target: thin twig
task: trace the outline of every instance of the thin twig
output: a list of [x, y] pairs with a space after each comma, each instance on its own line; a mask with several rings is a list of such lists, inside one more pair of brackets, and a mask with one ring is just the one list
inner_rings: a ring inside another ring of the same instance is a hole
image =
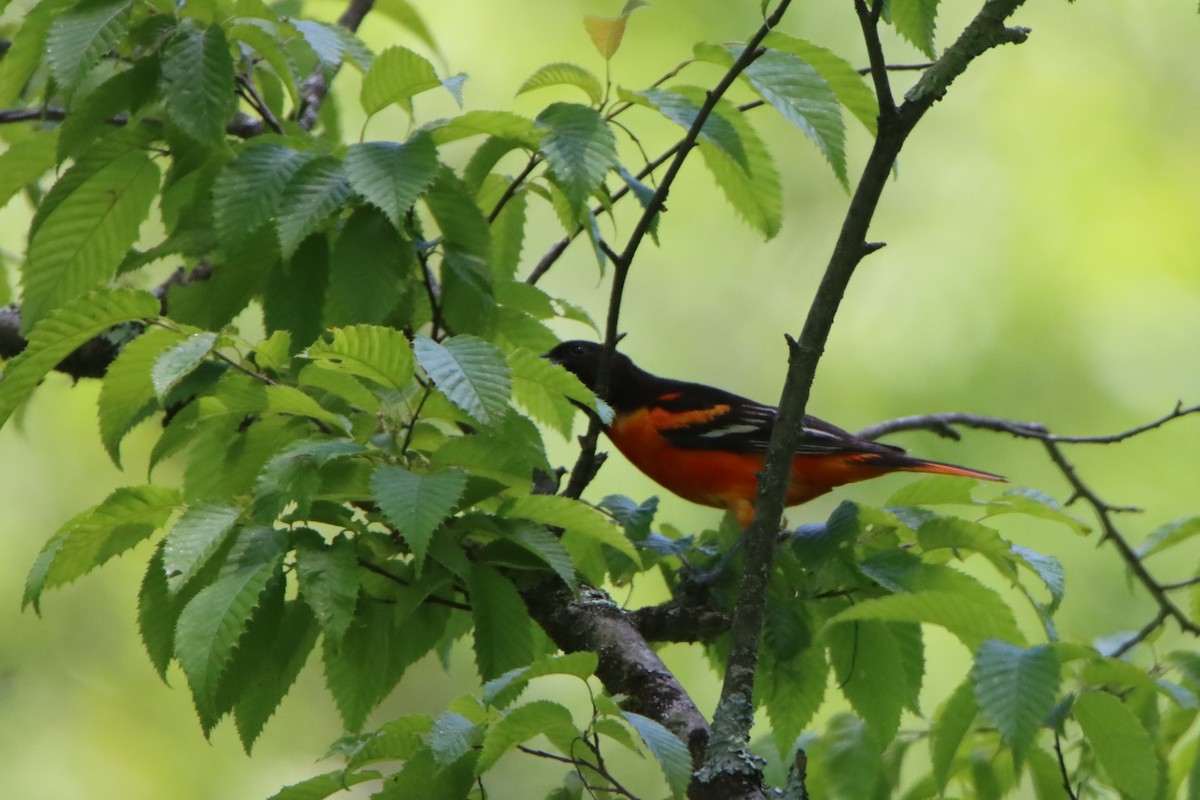
[[1128, 652], [1151, 635], [1154, 631], [1158, 629], [1167, 618], [1168, 612], [1161, 607], [1153, 619], [1137, 632], [1128, 638], [1110, 654], [1112, 658], [1119, 658]]
[[1069, 771], [1066, 765], [1059, 734], [1056, 732], [1054, 738], [1054, 745], [1062, 780], [1062, 784], [1069, 800], [1078, 800], [1078, 796], [1071, 785]]

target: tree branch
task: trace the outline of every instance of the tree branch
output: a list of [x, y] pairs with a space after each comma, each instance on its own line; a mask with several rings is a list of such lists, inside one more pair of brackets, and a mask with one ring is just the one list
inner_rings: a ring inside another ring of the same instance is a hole
[[[893, 164], [908, 136], [924, 114], [974, 58], [996, 45], [1024, 39], [1002, 24], [1024, 0], [989, 0], [960, 36], [924, 74], [899, 108], [889, 110], [886, 95], [880, 98], [879, 132], [846, 214], [840, 234], [805, 321], [799, 340], [788, 339], [789, 367], [758, 490], [755, 519], [746, 533], [746, 559], [734, 613], [730, 654], [721, 696], [713, 722], [713, 734], [705, 762], [693, 785], [692, 798], [760, 797], [761, 770], [744, 749], [753, 721], [752, 701], [767, 584], [773, 563], [775, 540], [784, 509], [784, 493], [791, 465], [803, 428], [803, 420], [813, 378], [843, 295], [859, 262], [876, 248], [865, 238]], [[871, 11], [872, 24], [863, 26], [870, 51], [878, 4]], [[881, 57], [872, 58], [872, 67], [885, 65]], [[886, 69], [873, 69], [873, 73], [886, 75]]]

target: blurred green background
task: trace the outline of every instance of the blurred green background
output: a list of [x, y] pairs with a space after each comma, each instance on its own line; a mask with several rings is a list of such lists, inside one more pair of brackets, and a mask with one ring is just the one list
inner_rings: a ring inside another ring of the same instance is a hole
[[[1028, 43], [991, 52], [977, 62], [917, 129], [884, 196], [871, 236], [889, 245], [863, 263], [845, 299], [814, 388], [810, 411], [851, 429], [896, 416], [954, 409], [1044, 423], [1061, 433], [1090, 434], [1121, 431], [1200, 398], [1200, 38], [1200, 20], [1193, 2], [1029, 3], [1013, 20], [1034, 30]], [[45, 539], [65, 520], [118, 485], [143, 481], [152, 423], [127, 442], [126, 473], [116, 472], [98, 444], [94, 387], [54, 375], [39, 391], [27, 414], [0, 433], [0, 524], [7, 546], [0, 573], [0, 798], [258, 798], [337, 763], [318, 760], [341, 729], [317, 669], [307, 669], [248, 759], [227, 722], [205, 742], [177, 670], [169, 688], [158, 681], [137, 639], [134, 607], [146, 547], [45, 598], [43, 618], [17, 611], [25, 572]], [[684, 169], [660, 228], [661, 247], [646, 242], [631, 274], [622, 319], [624, 350], [650, 371], [719, 385], [774, 403], [786, 368], [783, 332], [797, 333], [848, 200], [813, 145], [764, 108], [753, 113], [784, 177], [785, 221], [780, 236], [765, 243], [736, 218], [697, 158]], [[603, 71], [580, 23], [584, 14], [615, 15], [618, 0], [415, 2], [442, 45], [448, 71], [469, 73], [465, 99], [471, 108], [507, 108], [523, 78], [546, 61], [569, 60]], [[1112, 503], [1146, 508], [1120, 520], [1135, 539], [1171, 519], [1200, 511], [1200, 417], [1118, 445], [1071, 450], [1085, 478]], [[1056, 525], [1003, 522], [1005, 535], [1068, 563], [1068, 596], [1059, 618], [1062, 632], [1085, 639], [1143, 625], [1152, 613], [1110, 550]], [[759, 0], [660, 0], [635, 14], [613, 68], [614, 81], [639, 89], [689, 56], [693, 42], [741, 39], [758, 24]], [[993, 470], [1065, 500], [1067, 489], [1039, 446], [992, 434], [970, 433], [958, 444], [915, 433], [893, 439], [921, 454]], [[446, 672], [432, 659], [420, 663], [375, 717], [442, 710], [450, 698], [477, 688], [469, 649], [461, 649]], [[784, 27], [864, 64], [851, 2], [796, 3]], [[587, 247], [573, 247], [542, 284], [602, 317], [608, 289]], [[961, 678], [969, 657], [960, 645], [932, 633], [927, 711]], [[556, 772], [511, 756], [487, 786], [497, 799], [533, 797]], [[694, 648], [670, 645], [663, 655], [709, 711], [719, 687]], [[843, 498], [879, 503], [909, 479], [893, 476], [790, 511], [790, 523], [821, 519]], [[593, 499], [616, 491], [641, 499], [658, 490], [615, 456], [589, 491]], [[0, 212], [0, 245], [8, 257], [22, 253], [30, 208], [19, 199]], [[717, 524], [718, 513], [663, 496], [660, 517], [687, 531]], [[378, 12], [361, 32], [374, 48], [417, 41]], [[640, 111], [628, 117], [655, 154], [679, 131]], [[525, 248], [530, 266], [560, 234], [550, 214], [540, 211]], [[960, 29], [979, 3], [945, 0], [938, 28], [945, 37]], [[403, 138], [409, 122], [398, 112], [371, 120], [366, 138]], [[860, 125], [848, 119], [851, 176], [860, 171], [869, 142]], [[1166, 580], [1187, 577], [1198, 555], [1155, 565]], [[532, 114], [553, 98], [546, 92], [516, 99], [516, 110]], [[911, 46], [888, 40], [890, 62], [921, 61]], [[422, 118], [453, 111], [423, 97], [416, 104]], [[546, 434], [557, 460], [570, 464], [571, 445]], [[681, 81], [711, 84], [713, 68], [695, 67]], [[653, 766], [642, 764], [631, 786], [654, 787]], [[359, 75], [347, 72], [335, 85], [355, 98]], [[629, 602], [654, 602], [657, 587], [643, 586]], [[306, 6], [332, 20], [340, 4]], [[347, 136], [356, 137], [362, 120], [346, 118]], [[587, 336], [586, 328], [563, 326], [563, 336]], [[564, 683], [582, 709], [587, 696]], [[6, 20], [29, 5], [16, 2]]]

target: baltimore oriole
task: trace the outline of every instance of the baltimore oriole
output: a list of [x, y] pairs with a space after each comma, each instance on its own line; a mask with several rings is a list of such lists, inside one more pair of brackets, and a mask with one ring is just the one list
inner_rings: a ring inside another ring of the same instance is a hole
[[[776, 409], [712, 386], [658, 377], [639, 368], [620, 352], [613, 354], [609, 387], [602, 398], [614, 411], [612, 422], [603, 428], [610, 439], [632, 464], [666, 489], [697, 504], [732, 510], [744, 528], [753, 520], [758, 476], [762, 470]], [[910, 457], [900, 448], [863, 439], [815, 417], [805, 416], [803, 438], [794, 455], [785, 500], [787, 506], [803, 503], [842, 485], [900, 471], [931, 473], [1003, 481], [1002, 476], [953, 465]], [[596, 342], [564, 341], [545, 356], [573, 373], [589, 388], [595, 391], [603, 347]]]

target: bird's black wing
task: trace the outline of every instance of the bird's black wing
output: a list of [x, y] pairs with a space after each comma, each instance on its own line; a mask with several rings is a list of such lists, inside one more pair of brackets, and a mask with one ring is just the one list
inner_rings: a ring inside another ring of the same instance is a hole
[[[658, 428], [660, 435], [673, 445], [684, 449], [705, 449], [749, 453], [766, 453], [777, 412], [774, 408], [713, 387], [681, 382], [666, 382], [654, 403], [655, 408], [664, 411]], [[795, 453], [814, 455], [851, 452], [901, 454], [903, 449], [859, 439], [841, 428], [806, 414], [802, 438]]]

